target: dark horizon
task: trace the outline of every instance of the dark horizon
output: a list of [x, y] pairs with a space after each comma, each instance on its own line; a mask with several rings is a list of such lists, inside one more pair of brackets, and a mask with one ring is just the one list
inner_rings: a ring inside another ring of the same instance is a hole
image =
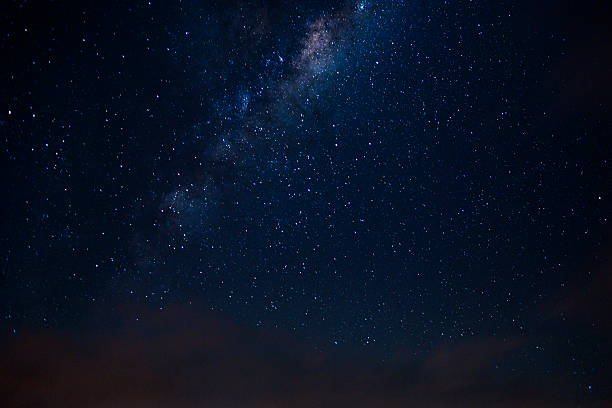
[[[224, 314], [208, 312], [204, 306], [194, 304], [161, 310], [134, 305], [118, 305], [113, 313], [87, 325], [88, 330], [70, 331], [25, 331], [2, 344], [8, 358], [3, 361], [4, 372], [0, 377], [0, 392], [12, 406], [91, 407], [113, 406], [208, 407], [260, 406], [265, 407], [303, 406], [402, 407], [407, 406], [452, 407], [608, 407], [612, 400], [593, 397], [587, 390], [608, 388], [605, 377], [586, 383], [582, 395], [575, 394], [573, 374], [559, 372], [542, 375], [522, 369], [523, 359], [535, 349], [555, 361], [557, 354], [547, 349], [555, 345], [548, 336], [504, 338], [477, 336], [455, 342], [440, 343], [426, 355], [403, 347], [380, 355], [379, 351], [332, 347], [323, 339], [304, 340], [293, 331], [276, 328], [256, 328], [229, 319]], [[556, 312], [561, 309], [569, 316], [578, 311], [568, 304], [551, 307]], [[608, 325], [597, 334], [610, 345], [612, 331]], [[608, 299], [596, 299], [592, 306], [598, 308], [610, 303]], [[557, 317], [543, 324], [553, 326]], [[584, 327], [580, 322], [573, 322], [576, 327]]]

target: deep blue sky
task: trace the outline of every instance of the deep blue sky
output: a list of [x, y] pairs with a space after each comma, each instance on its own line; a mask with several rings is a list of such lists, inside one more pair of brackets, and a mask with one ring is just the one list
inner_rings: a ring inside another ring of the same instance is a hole
[[[13, 381], [6, 385], [11, 404], [25, 403], [25, 394], [51, 378], [49, 389], [63, 406], [125, 403], [191, 406], [205, 403], [298, 405], [293, 395], [306, 406], [392, 406], [403, 403], [478, 406], [603, 406], [612, 399], [608, 383], [612, 331], [610, 323], [610, 162], [610, 29], [598, 2], [365, 1], [357, 2], [209, 2], [203, 1], [11, 2], [1, 18], [1, 121], [3, 214], [1, 228], [0, 327]], [[222, 371], [214, 392], [199, 389], [196, 379]], [[109, 374], [107, 387], [78, 374], [86, 368]], [[134, 371], [114, 375], [121, 360], [130, 361]], [[88, 391], [86, 396], [60, 397], [74, 387]], [[41, 374], [38, 380], [18, 375], [34, 368]], [[31, 397], [32, 404], [49, 398], [43, 391]], [[205, 364], [220, 353], [229, 362]], [[139, 383], [134, 392], [117, 385]]]

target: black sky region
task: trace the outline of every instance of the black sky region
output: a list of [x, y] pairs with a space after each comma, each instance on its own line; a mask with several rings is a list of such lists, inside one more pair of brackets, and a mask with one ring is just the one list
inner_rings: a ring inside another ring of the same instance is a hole
[[0, 405], [12, 407], [612, 407], [612, 269], [610, 232], [612, 35], [602, 1], [364, 0], [342, 1], [6, 1], [0, 19], [0, 119], [2, 202], [0, 238]]

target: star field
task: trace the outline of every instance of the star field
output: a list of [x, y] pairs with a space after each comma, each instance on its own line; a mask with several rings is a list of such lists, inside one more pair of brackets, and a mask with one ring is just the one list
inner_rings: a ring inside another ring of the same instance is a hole
[[[516, 2], [365, 1], [291, 2], [112, 1], [94, 5], [69, 2], [11, 2], [2, 18], [2, 76], [0, 124], [4, 201], [1, 239], [0, 327], [15, 372], [29, 344], [42, 344], [60, 362], [71, 361], [63, 349], [79, 335], [102, 354], [101, 344], [111, 344], [140, 368], [139, 335], [149, 339], [142, 353], [173, 349], [157, 373], [176, 363], [179, 378], [199, 378], [201, 365], [185, 368], [178, 361], [210, 361], [206, 350], [231, 357], [215, 371], [262, 369], [262, 385], [246, 385], [220, 374], [217, 394], [166, 391], [163, 397], [146, 392], [116, 391], [121, 400], [97, 399], [95, 404], [157, 401], [164, 406], [237, 406], [267, 402], [277, 380], [301, 396], [304, 406], [403, 406], [405, 388], [418, 404], [429, 406], [603, 406], [612, 401], [612, 391], [604, 379], [610, 375], [610, 265], [610, 84], [609, 29], [596, 2], [560, 5]], [[360, 380], [374, 387], [358, 403], [326, 388], [336, 381], [348, 389], [363, 389]], [[310, 352], [327, 356], [324, 380], [296, 368], [318, 361]], [[123, 381], [142, 380], [142, 390], [152, 390], [148, 370], [135, 368]], [[84, 365], [115, 373], [114, 364], [83, 356]], [[279, 336], [293, 339], [273, 341], [280, 354], [271, 359], [268, 339]], [[300, 406], [288, 396], [278, 396], [274, 406]], [[151, 334], [168, 324], [168, 344]], [[244, 399], [228, 399], [234, 386], [244, 390]], [[16, 386], [8, 389], [16, 407], [21, 395]], [[364, 361], [356, 370], [342, 359]], [[67, 369], [66, 384], [80, 376]], [[74, 397], [73, 406], [95, 405]], [[384, 373], [352, 378], [353, 372]], [[65, 340], [43, 341], [41, 336], [56, 336]], [[301, 381], [314, 389], [303, 395]], [[277, 372], [293, 372], [284, 380]]]

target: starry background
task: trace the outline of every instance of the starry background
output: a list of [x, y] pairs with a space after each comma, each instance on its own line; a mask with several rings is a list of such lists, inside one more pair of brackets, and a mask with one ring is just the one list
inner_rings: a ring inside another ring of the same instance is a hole
[[10, 406], [402, 406], [598, 406], [611, 405], [612, 281], [610, 274], [611, 109], [609, 102], [612, 65], [609, 23], [598, 2], [436, 1], [382, 0], [306, 2], [242, 1], [29, 2], [12, 0], [0, 19], [2, 184], [0, 308], [3, 371], [0, 396]]

